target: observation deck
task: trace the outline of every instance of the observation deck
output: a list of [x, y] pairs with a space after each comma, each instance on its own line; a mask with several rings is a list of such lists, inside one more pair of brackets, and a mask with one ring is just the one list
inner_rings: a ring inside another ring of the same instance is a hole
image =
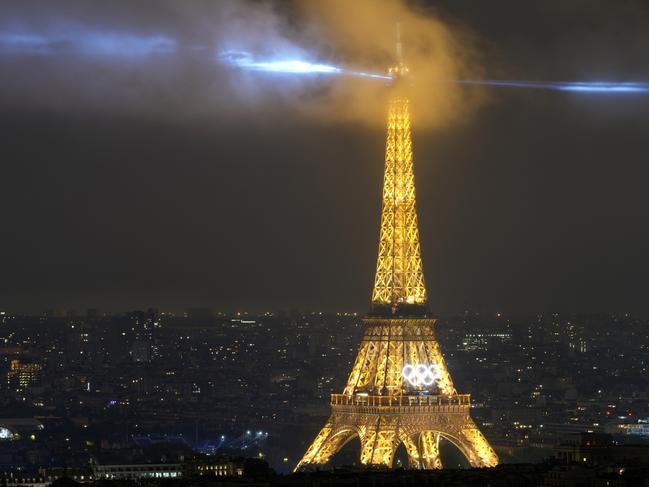
[[470, 407], [470, 394], [440, 395], [405, 395], [385, 396], [357, 394], [353, 395], [339, 394], [332, 394], [330, 403], [333, 409], [340, 411], [375, 413], [426, 413], [449, 412], [467, 412]]

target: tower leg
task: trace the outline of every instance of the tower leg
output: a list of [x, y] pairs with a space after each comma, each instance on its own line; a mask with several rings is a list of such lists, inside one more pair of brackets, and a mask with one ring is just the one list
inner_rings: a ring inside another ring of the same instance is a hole
[[321, 430], [303, 457], [295, 468], [295, 471], [308, 464], [323, 464], [328, 462], [332, 456], [338, 451], [350, 440], [357, 435], [356, 431], [351, 429], [347, 429], [339, 431], [334, 431], [332, 422], [330, 419]]
[[361, 439], [361, 451], [360, 460], [362, 464], [381, 465], [388, 467], [392, 467], [393, 457], [399, 443], [397, 432], [396, 422], [394, 418], [379, 416], [375, 421], [372, 417], [373, 424], [368, 425]]
[[371, 414], [355, 425], [346, 418], [339, 417], [334, 414], [321, 430], [294, 470], [298, 470], [308, 465], [319, 465], [327, 463], [346, 443], [356, 436], [360, 436], [361, 447], [360, 462], [365, 465], [392, 467], [395, 453], [400, 443], [404, 443], [408, 456], [410, 469], [439, 469], [444, 468], [439, 453], [440, 438], [444, 436], [454, 443], [467, 459], [473, 468], [492, 467], [498, 464], [498, 457], [471, 418], [464, 417], [453, 427], [436, 431], [427, 429], [418, 433], [407, 426], [407, 433], [398, 417], [383, 415], [375, 416]]
[[419, 469], [423, 468], [421, 462], [421, 457], [419, 449], [415, 440], [410, 436], [404, 435], [400, 438], [405, 447], [407, 452], [409, 463], [410, 469]]
[[439, 445], [440, 437], [439, 433], [432, 431], [424, 431], [419, 435], [419, 440], [421, 455], [421, 460], [422, 468], [427, 469], [442, 469], [442, 464], [439, 452]]
[[465, 447], [465, 454], [471, 465], [476, 468], [483, 467], [492, 467], [498, 465], [498, 457], [484, 436], [480, 431], [472, 420], [464, 427], [461, 432], [462, 439]]

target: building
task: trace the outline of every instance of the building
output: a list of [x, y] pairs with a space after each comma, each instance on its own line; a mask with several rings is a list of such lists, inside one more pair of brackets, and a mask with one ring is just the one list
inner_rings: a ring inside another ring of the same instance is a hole
[[225, 477], [266, 476], [268, 472], [268, 464], [263, 460], [252, 458], [211, 457], [207, 456], [183, 461], [178, 461], [171, 463], [148, 463], [144, 462], [134, 463], [112, 463], [101, 464], [96, 462], [92, 463], [92, 474], [96, 479], [127, 480], [158, 479], [170, 479], [188, 477]]
[[545, 477], [542, 485], [545, 487], [575, 487], [581, 485], [590, 485], [590, 484], [595, 476], [595, 471], [579, 466], [560, 466], [548, 471]]
[[22, 363], [18, 358], [10, 361], [10, 369], [7, 373], [6, 378], [8, 387], [12, 389], [23, 390], [33, 385], [37, 382], [39, 374], [41, 370], [41, 365], [37, 363]]
[[649, 465], [649, 444], [617, 444], [611, 435], [605, 434], [581, 433], [566, 437], [554, 449], [556, 458], [567, 464], [579, 463], [586, 465], [594, 464], [627, 465]]
[[206, 457], [207, 458], [198, 459], [191, 461], [186, 464], [186, 475], [194, 477], [239, 477], [243, 476], [246, 469], [244, 468], [245, 460], [241, 459], [218, 458]]
[[649, 437], [649, 418], [643, 420], [639, 420], [637, 423], [625, 424], [618, 425], [619, 431], [627, 435], [637, 436], [644, 437]]
[[92, 473], [96, 479], [127, 480], [154, 479], [163, 479], [178, 478], [182, 477], [184, 468], [182, 463], [165, 463], [149, 464], [145, 463], [137, 464], [109, 464], [105, 465], [93, 463], [92, 468]]

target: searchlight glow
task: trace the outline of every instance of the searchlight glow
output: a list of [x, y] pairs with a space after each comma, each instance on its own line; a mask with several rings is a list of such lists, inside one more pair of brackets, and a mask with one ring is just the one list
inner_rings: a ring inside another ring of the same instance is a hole
[[284, 60], [286, 61], [262, 62], [247, 61], [238, 63], [237, 65], [242, 68], [260, 71], [276, 72], [281, 73], [305, 74], [312, 73], [340, 73], [342, 70], [336, 67], [322, 64], [315, 64], [297, 60]]
[[261, 60], [255, 59], [249, 52], [229, 50], [220, 52], [217, 56], [220, 62], [227, 64], [240, 69], [255, 71], [284, 74], [301, 74], [306, 75], [310, 74], [345, 75], [391, 80], [392, 76], [348, 70], [332, 65], [311, 62], [299, 59]]

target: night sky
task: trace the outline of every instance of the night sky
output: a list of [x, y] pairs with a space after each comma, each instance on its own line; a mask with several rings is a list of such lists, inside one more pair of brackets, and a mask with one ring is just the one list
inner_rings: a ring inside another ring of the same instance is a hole
[[[292, 107], [290, 99], [265, 87], [247, 102], [231, 103], [232, 80], [197, 61], [110, 59], [107, 66], [76, 56], [0, 50], [0, 310], [35, 313], [49, 308], [119, 310], [150, 307], [179, 311], [189, 307], [211, 307], [223, 311], [289, 309], [367, 311], [377, 252], [384, 143], [382, 123], [364, 124], [344, 116], [314, 117]], [[471, 310], [506, 313], [628, 311], [649, 312], [649, 164], [649, 94], [586, 94], [514, 89], [484, 89], [478, 106], [460, 120], [437, 127], [417, 127], [417, 105], [413, 106], [415, 167], [423, 258], [431, 309], [439, 315]], [[649, 4], [644, 0], [544, 0], [446, 0], [431, 2], [427, 12], [470, 39], [483, 76], [488, 79], [649, 81]], [[151, 2], [61, 2], [55, 13], [46, 2], [7, 1], [0, 6], [0, 33], [19, 28], [52, 32], [48, 15], [95, 27], [99, 21], [155, 33], [160, 30], [188, 38], [193, 31], [208, 32], [200, 7], [208, 4], [218, 17], [219, 1], [164, 2], [153, 12]], [[168, 6], [183, 3], [185, 16]]]

